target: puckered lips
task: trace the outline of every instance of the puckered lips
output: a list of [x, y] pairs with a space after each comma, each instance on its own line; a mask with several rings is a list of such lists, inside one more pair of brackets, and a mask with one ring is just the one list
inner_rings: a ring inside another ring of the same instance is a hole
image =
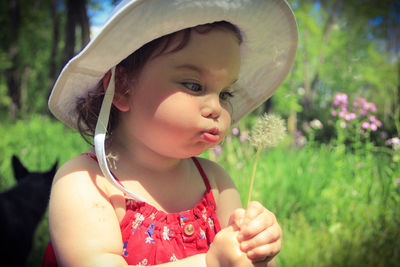
[[203, 140], [209, 143], [217, 143], [219, 141], [220, 137], [218, 128], [215, 127], [203, 132], [202, 131], [201, 137]]

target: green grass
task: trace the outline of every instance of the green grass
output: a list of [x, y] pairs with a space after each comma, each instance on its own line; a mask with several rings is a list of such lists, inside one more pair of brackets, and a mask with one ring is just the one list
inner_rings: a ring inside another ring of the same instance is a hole
[[[394, 153], [387, 148], [375, 147], [370, 144], [364, 144], [353, 150], [346, 148], [342, 145], [323, 145], [316, 143], [311, 143], [302, 148], [293, 148], [285, 143], [280, 147], [264, 151], [261, 155], [257, 170], [253, 199], [261, 202], [276, 215], [283, 230], [283, 243], [281, 252], [277, 259], [279, 266], [398, 266], [400, 258], [400, 185], [396, 179], [400, 177], [400, 164], [394, 160]], [[0, 150], [1, 190], [13, 185], [10, 159], [12, 154], [17, 154], [30, 170], [47, 170], [57, 158], [62, 164], [69, 158], [84, 151], [87, 147], [78, 134], [66, 129], [59, 123], [44, 117], [34, 117], [28, 121], [22, 121], [12, 125], [4, 124], [0, 126]], [[243, 203], [246, 201], [254, 151], [247, 143], [241, 143], [238, 138], [234, 137], [224, 142], [222, 155], [216, 157], [209, 151], [203, 155], [216, 160], [229, 171], [240, 191]], [[48, 240], [47, 222], [45, 217], [36, 234], [35, 246], [28, 264], [36, 267], [39, 263]], [[238, 163], [243, 164], [239, 169]]]
[[[400, 185], [396, 180], [400, 175], [400, 164], [392, 161], [392, 152], [384, 148], [377, 148], [370, 145], [362, 146], [360, 150], [351, 152], [344, 148], [314, 143], [300, 149], [282, 147], [265, 151], [262, 155], [258, 166], [253, 199], [261, 202], [269, 209], [275, 213], [283, 230], [283, 243], [281, 252], [277, 258], [279, 266], [399, 266], [400, 256]], [[241, 193], [243, 203], [247, 199], [249, 180], [253, 157], [233, 157], [224, 153], [216, 158], [229, 171]], [[238, 150], [245, 150], [245, 144], [240, 145], [237, 140], [232, 140], [233, 144], [224, 144], [224, 149], [233, 153]], [[233, 161], [241, 161], [245, 167], [238, 169]], [[233, 152], [229, 146], [236, 148]]]

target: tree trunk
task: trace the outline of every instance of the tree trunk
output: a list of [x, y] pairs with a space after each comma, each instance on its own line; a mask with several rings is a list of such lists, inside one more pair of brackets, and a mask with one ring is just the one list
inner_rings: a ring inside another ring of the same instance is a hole
[[59, 67], [57, 63], [58, 53], [59, 35], [59, 26], [60, 22], [58, 12], [57, 4], [58, 0], [51, 0], [50, 4], [51, 10], [50, 8], [51, 17], [53, 24], [52, 39], [51, 52], [49, 64], [49, 93], [55, 81], [57, 75], [59, 71]]
[[89, 42], [90, 36], [90, 25], [86, 7], [87, 0], [66, 0], [67, 10], [67, 14], [65, 43], [63, 65], [64, 65], [75, 55], [76, 35], [76, 27], [80, 25], [81, 31], [81, 49]]
[[89, 41], [90, 39], [90, 25], [86, 7], [87, 0], [81, 0], [83, 1], [79, 1], [80, 5], [79, 10], [79, 21], [81, 29], [81, 48], [84, 48]]
[[21, 109], [22, 114], [27, 114], [28, 110], [28, 103], [27, 105], [28, 97], [28, 82], [31, 69], [29, 66], [25, 66], [23, 71], [22, 73], [20, 87], [20, 100], [21, 106], [20, 111]]
[[77, 20], [76, 6], [80, 4], [76, 2], [80, 2], [79, 1], [75, 0], [67, 0], [66, 3], [67, 17], [66, 22], [65, 39], [65, 43], [63, 59], [63, 64], [61, 65], [64, 65], [74, 56], [75, 52], [75, 46], [76, 38], [75, 31]]
[[10, 117], [13, 119], [15, 119], [19, 110], [21, 106], [20, 99], [20, 80], [18, 70], [18, 58], [19, 54], [18, 47], [18, 43], [21, 21], [19, 0], [10, 0], [9, 3], [9, 13], [11, 20], [11, 24], [13, 27], [12, 35], [9, 46], [8, 53], [9, 58], [12, 63], [11, 67], [5, 70], [6, 81], [8, 89], [8, 94], [12, 100], [9, 107]]

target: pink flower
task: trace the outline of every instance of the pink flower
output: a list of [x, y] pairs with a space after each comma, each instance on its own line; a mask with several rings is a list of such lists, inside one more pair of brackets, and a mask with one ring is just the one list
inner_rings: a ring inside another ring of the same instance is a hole
[[334, 117], [337, 115], [337, 112], [334, 110], [331, 111], [331, 116]]
[[376, 105], [373, 103], [369, 103], [369, 110], [374, 113], [378, 112], [377, 111]]
[[348, 104], [348, 96], [344, 93], [337, 93], [334, 98], [333, 105], [333, 106], [337, 107], [338, 106], [347, 106]]
[[246, 141], [248, 134], [246, 131], [244, 133], [243, 131], [239, 138], [240, 142], [242, 142]]
[[345, 113], [345, 117], [344, 115], [345, 120], [350, 121], [350, 120], [354, 120], [356, 118], [356, 114], [354, 113], [347, 113], [346, 115]]
[[368, 111], [364, 109], [361, 108], [360, 110], [360, 114], [363, 116], [365, 116], [366, 115]]
[[372, 123], [370, 124], [370, 128], [372, 131], [376, 131], [378, 127], [376, 124]]
[[370, 123], [368, 122], [363, 122], [361, 126], [363, 129], [368, 129], [370, 127]]
[[216, 146], [212, 148], [211, 149], [212, 153], [215, 157], [219, 157], [222, 153], [222, 147], [219, 145]]
[[389, 138], [386, 142], [386, 145], [391, 145], [393, 149], [394, 151], [395, 149], [395, 151], [400, 149], [400, 138], [398, 137], [394, 137], [390, 139]]
[[382, 122], [375, 117], [376, 116], [371, 115], [370, 117], [369, 115], [369, 121], [370, 119], [371, 123], [375, 124], [377, 127], [381, 127], [382, 126]]
[[235, 128], [232, 129], [232, 134], [235, 136], [237, 136], [239, 132], [239, 129], [235, 127]]

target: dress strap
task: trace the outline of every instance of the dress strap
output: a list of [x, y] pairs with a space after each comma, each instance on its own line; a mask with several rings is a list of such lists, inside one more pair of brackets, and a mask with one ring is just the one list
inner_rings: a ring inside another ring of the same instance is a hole
[[200, 163], [197, 158], [193, 157], [192, 158], [192, 159], [201, 175], [206, 186], [207, 191], [211, 190], [211, 187], [207, 176]]
[[94, 161], [98, 162], [98, 160], [96, 155], [91, 153], [85, 152], [86, 153], [82, 153], [82, 155], [88, 156], [94, 160]]

